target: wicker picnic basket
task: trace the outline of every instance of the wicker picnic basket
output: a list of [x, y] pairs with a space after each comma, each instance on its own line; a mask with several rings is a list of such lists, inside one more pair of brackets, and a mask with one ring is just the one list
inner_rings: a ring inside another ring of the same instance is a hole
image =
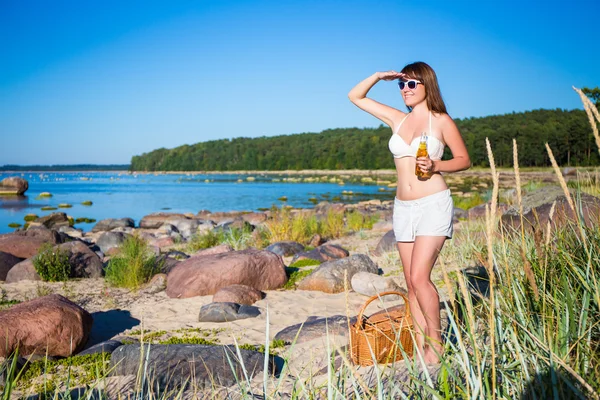
[[[351, 356], [353, 363], [363, 366], [373, 365], [374, 359], [379, 365], [403, 359], [403, 351], [410, 357], [413, 352], [413, 340], [412, 335], [413, 325], [407, 297], [402, 293], [394, 291], [388, 291], [377, 294], [368, 299], [359, 312], [356, 323], [350, 327], [350, 340]], [[366, 307], [373, 301], [383, 296], [392, 294], [399, 295], [405, 300], [405, 311], [393, 310], [378, 313], [367, 318], [363, 316]]]

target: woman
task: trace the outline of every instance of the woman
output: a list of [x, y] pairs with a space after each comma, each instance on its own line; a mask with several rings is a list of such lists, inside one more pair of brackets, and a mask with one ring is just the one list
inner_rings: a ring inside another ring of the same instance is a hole
[[[377, 72], [356, 85], [348, 94], [349, 98], [355, 105], [379, 119], [391, 127], [392, 135], [389, 141], [389, 148], [394, 158], [398, 179], [393, 218], [393, 227], [408, 289], [409, 304], [416, 330], [416, 346], [420, 351], [426, 363], [438, 363], [443, 350], [441, 335], [439, 297], [435, 286], [430, 279], [432, 268], [446, 239], [452, 237], [453, 202], [448, 188], [441, 174], [470, 168], [470, 159], [463, 140], [454, 122], [447, 113], [438, 84], [436, 74], [430, 66], [421, 61], [404, 66], [401, 72]], [[370, 89], [381, 80], [389, 81], [397, 79], [402, 97], [409, 113], [404, 112], [366, 97]], [[426, 132], [428, 157], [415, 158], [422, 132]], [[453, 158], [449, 160], [441, 160], [446, 145], [450, 148]], [[424, 176], [418, 177], [415, 172], [421, 172]]]

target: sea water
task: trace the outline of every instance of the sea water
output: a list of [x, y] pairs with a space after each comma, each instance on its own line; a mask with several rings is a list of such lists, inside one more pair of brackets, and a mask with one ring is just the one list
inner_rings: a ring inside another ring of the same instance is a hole
[[[195, 214], [202, 210], [213, 212], [228, 211], [256, 211], [274, 206], [279, 207], [286, 205], [301, 208], [312, 208], [316, 202], [325, 201], [351, 203], [375, 198], [393, 200], [395, 190], [379, 186], [359, 183], [340, 183], [308, 182], [292, 183], [282, 181], [287, 176], [259, 175], [209, 174], [138, 174], [123, 172], [4, 172], [0, 174], [0, 180], [10, 176], [17, 176], [27, 180], [30, 186], [24, 196], [0, 196], [0, 234], [15, 231], [7, 225], [13, 223], [24, 224], [24, 216], [30, 213], [42, 216], [55, 212], [63, 212], [75, 218], [101, 219], [131, 217], [138, 224], [143, 216], [156, 212], [191, 213]], [[53, 211], [42, 211], [45, 206], [58, 207], [60, 203], [71, 204], [72, 208], [59, 208]], [[94, 223], [81, 223], [74, 226], [88, 232], [93, 227]], [[43, 192], [51, 193], [52, 197], [38, 197]], [[85, 201], [92, 201], [92, 206], [81, 205]], [[287, 200], [278, 200], [285, 196]]]

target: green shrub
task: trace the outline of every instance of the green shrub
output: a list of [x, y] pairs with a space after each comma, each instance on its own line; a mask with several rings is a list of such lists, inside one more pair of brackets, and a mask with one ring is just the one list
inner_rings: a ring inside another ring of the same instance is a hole
[[61, 203], [57, 206], [60, 208], [72, 208], [72, 205], [67, 203]]
[[461, 209], [466, 210], [482, 204], [486, 202], [485, 198], [481, 196], [479, 192], [473, 192], [471, 196], [469, 197], [455, 196], [454, 194], [452, 197], [454, 202], [454, 206]]
[[338, 212], [334, 212], [332, 209], [327, 212], [326, 218], [320, 223], [322, 224], [321, 235], [331, 238], [337, 238], [341, 237], [344, 231], [344, 217], [343, 213]]
[[89, 200], [85, 200], [87, 201], [83, 201], [81, 204], [85, 206], [92, 206], [93, 204], [93, 202]]
[[9, 223], [8, 226], [8, 227], [13, 228], [19, 228], [23, 225], [22, 224], [14, 222], [13, 223]]
[[41, 210], [44, 211], [50, 211], [57, 210], [57, 208], [52, 206], [45, 206], [41, 207]]
[[157, 258], [150, 250], [145, 240], [137, 235], [134, 235], [126, 239], [119, 247], [119, 252], [115, 257], [111, 259], [106, 270], [106, 280], [113, 286], [136, 289], [149, 280], [152, 276], [160, 271], [162, 263], [157, 262]]
[[196, 234], [192, 236], [188, 245], [188, 251], [193, 252], [204, 249], [216, 246], [222, 242], [224, 238], [224, 234], [222, 230], [210, 230], [200, 234]]
[[359, 231], [363, 229], [372, 229], [373, 225], [379, 218], [374, 215], [363, 215], [360, 211], [353, 210], [346, 214], [346, 225], [348, 229], [353, 232]]
[[39, 254], [33, 258], [33, 264], [36, 271], [43, 280], [49, 282], [64, 281], [68, 280], [72, 273], [72, 266], [69, 260], [69, 255], [67, 251], [63, 250], [58, 247], [54, 247], [50, 244], [44, 244], [41, 248]]

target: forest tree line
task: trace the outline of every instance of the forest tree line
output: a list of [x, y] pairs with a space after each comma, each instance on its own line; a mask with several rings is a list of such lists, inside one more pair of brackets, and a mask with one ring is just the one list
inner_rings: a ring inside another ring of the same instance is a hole
[[[319, 133], [304, 133], [269, 137], [222, 139], [181, 146], [171, 149], [162, 148], [131, 158], [131, 169], [137, 171], [222, 171], [245, 170], [356, 169], [394, 169], [394, 162], [387, 145], [392, 131], [389, 127], [381, 125], [376, 128], [347, 128], [329, 129]], [[496, 165], [502, 167], [512, 166], [513, 160], [512, 138], [517, 139], [520, 166], [549, 166], [550, 162], [544, 144], [549, 144], [559, 165], [568, 166], [599, 165], [600, 158], [586, 114], [583, 110], [557, 110], [538, 110], [477, 118], [455, 119], [456, 123], [463, 137], [474, 166], [489, 166], [484, 139], [489, 138], [494, 154]], [[452, 155], [447, 147], [444, 158], [448, 158]]]

